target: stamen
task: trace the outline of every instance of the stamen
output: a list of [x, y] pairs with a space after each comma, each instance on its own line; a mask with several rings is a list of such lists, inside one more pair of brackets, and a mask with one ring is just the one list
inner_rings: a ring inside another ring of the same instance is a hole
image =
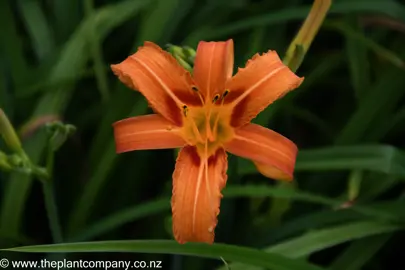
[[222, 95], [221, 99], [222, 98], [223, 99], [229, 94], [230, 90], [228, 89], [226, 89]]
[[206, 116], [206, 136], [208, 140], [212, 142], [213, 140], [214, 142], [214, 137], [213, 132], [210, 125], [210, 120], [213, 106], [211, 104], [208, 110], [208, 112]]
[[[191, 117], [188, 119], [191, 123], [193, 132], [199, 142], [203, 143], [204, 142], [195, 122], [193, 118]], [[186, 118], [188, 116], [189, 108], [185, 105], [183, 105], [183, 113]]]
[[203, 143], [204, 143], [204, 141], [198, 129], [194, 120], [192, 119], [190, 119], [192, 126], [193, 131], [195, 136], [196, 136], [198, 142]]
[[216, 94], [213, 99], [212, 102], [212, 103], [216, 103], [217, 99], [218, 100], [220, 96], [219, 94]]
[[210, 118], [211, 120], [212, 109], [215, 107], [213, 106], [219, 98], [220, 97], [217, 93], [217, 95], [215, 95], [212, 101], [213, 105], [208, 105], [208, 109], [206, 117], [206, 137], [209, 141], [213, 142], [215, 138], [213, 131], [211, 127]]
[[199, 91], [199, 90], [194, 84], [191, 88], [193, 92], [194, 91], [198, 95], [203, 106], [205, 104], [204, 99], [202, 95]]
[[[218, 128], [218, 124], [220, 113], [220, 111], [219, 111], [214, 122], [213, 130], [213, 134], [212, 139], [215, 140], [216, 140], [216, 137]], [[223, 106], [225, 97], [229, 94], [230, 90], [228, 89], [226, 89], [223, 93], [221, 97], [221, 102], [220, 107], [222, 107]]]
[[183, 107], [183, 113], [186, 118], [188, 114], [188, 107], [185, 105], [183, 105], [182, 109]]

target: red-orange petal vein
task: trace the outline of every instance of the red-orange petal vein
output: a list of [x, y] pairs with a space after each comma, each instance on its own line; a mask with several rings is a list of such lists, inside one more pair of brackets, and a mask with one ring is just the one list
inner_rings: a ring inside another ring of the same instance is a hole
[[229, 40], [225, 42], [207, 42], [203, 41], [199, 42], [196, 53], [193, 75], [195, 81], [200, 91], [206, 99], [212, 99], [217, 94], [222, 94], [225, 89], [225, 84], [228, 79], [231, 78], [233, 72], [234, 58], [234, 49], [233, 40]]
[[186, 104], [202, 105], [199, 97], [191, 90], [194, 83], [189, 72], [184, 69], [175, 59], [174, 57], [152, 42], [145, 42], [144, 46], [140, 47], [137, 52], [118, 64], [110, 66], [114, 72], [124, 84], [133, 89], [137, 90], [142, 93], [156, 112], [162, 115], [173, 123], [180, 126], [182, 122], [182, 112], [181, 107]]
[[276, 132], [256, 124], [248, 124], [236, 130], [236, 134], [234, 139], [225, 145], [225, 149], [229, 152], [236, 155], [252, 160], [260, 172], [267, 177], [279, 180], [292, 180], [296, 159], [298, 149], [293, 142]]
[[201, 158], [197, 153], [195, 147], [187, 146], [180, 151], [173, 176], [173, 195], [172, 199], [173, 225], [174, 238], [180, 243], [193, 242], [198, 242], [213, 243], [214, 239], [214, 231], [217, 224], [217, 216], [219, 213], [220, 201], [222, 197], [221, 191], [225, 186], [227, 179], [226, 171], [227, 169], [227, 157], [224, 149], [219, 149], [214, 155], [207, 159]]
[[275, 51], [270, 51], [262, 55], [256, 54], [252, 59], [248, 61], [245, 68], [240, 68], [236, 75], [226, 83], [226, 88], [231, 90], [224, 103], [233, 103], [235, 106], [231, 123], [235, 127], [241, 126], [248, 123], [270, 104], [290, 91], [296, 88], [302, 83], [303, 79], [297, 76], [286, 66], [282, 62]]
[[116, 152], [119, 153], [137, 150], [178, 148], [186, 144], [185, 142], [179, 134], [179, 128], [173, 125], [172, 123], [161, 116], [156, 114], [150, 114], [152, 115], [147, 115], [129, 118], [117, 122], [113, 124], [114, 130], [114, 134], [116, 145]]

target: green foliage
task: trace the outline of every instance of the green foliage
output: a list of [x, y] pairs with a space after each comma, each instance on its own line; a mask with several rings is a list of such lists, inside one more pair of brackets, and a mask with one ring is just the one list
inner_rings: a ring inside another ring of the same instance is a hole
[[192, 70], [197, 41], [235, 39], [235, 64], [240, 68], [255, 53], [276, 50], [282, 58], [310, 9], [309, 2], [300, 0], [274, 1], [108, 0], [62, 1], [19, 0], [0, 2], [0, 134], [0, 246], [3, 250], [24, 251], [3, 253], [17, 260], [28, 259], [26, 252], [57, 252], [69, 259], [92, 259], [96, 252], [115, 252], [107, 256], [116, 260], [134, 259], [135, 255], [119, 255], [115, 253], [138, 253], [135, 260], [162, 260], [164, 269], [289, 269], [372, 270], [395, 269], [404, 239], [404, 183], [405, 175], [404, 134], [405, 108], [404, 43], [405, 5], [397, 0], [334, 0], [329, 13], [310, 47], [297, 44], [293, 66], [301, 64], [297, 74], [306, 78], [302, 86], [265, 109], [254, 121], [277, 131], [294, 141], [299, 148], [293, 183], [278, 183], [260, 176], [252, 162], [229, 156], [228, 184], [225, 189], [216, 235], [217, 243], [210, 245], [189, 243], [182, 246], [171, 240], [170, 217], [171, 180], [176, 152], [171, 150], [139, 151], [116, 155], [111, 125], [122, 118], [151, 113], [143, 97], [125, 87], [112, 73], [109, 66], [123, 60], [145, 41], [153, 41], [168, 51], [185, 67]]
[[102, 251], [115, 252], [142, 252], [174, 254], [189, 255], [194, 255], [211, 258], [217, 258], [222, 257], [227, 260], [236, 260], [254, 265], [266, 267], [277, 270], [293, 270], [297, 269], [308, 270], [318, 270], [323, 269], [316, 266], [304, 262], [300, 262], [288, 259], [278, 255], [268, 254], [262, 251], [242, 247], [219, 244], [209, 245], [197, 243], [192, 243], [185, 245], [181, 245], [173, 241], [161, 240], [135, 240], [131, 241], [116, 241], [88, 242], [42, 246], [34, 246], [9, 249], [11, 251], [36, 252], [98, 252]]

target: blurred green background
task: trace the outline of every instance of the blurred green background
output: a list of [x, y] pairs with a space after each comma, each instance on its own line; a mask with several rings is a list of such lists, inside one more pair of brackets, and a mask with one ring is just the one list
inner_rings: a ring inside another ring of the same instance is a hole
[[[282, 58], [313, 3], [308, 0], [202, 0], [0, 0], [0, 105], [16, 129], [32, 162], [40, 166], [52, 165], [47, 158], [53, 159], [52, 184], [43, 192], [41, 182], [31, 175], [19, 172], [0, 171], [0, 248], [68, 242], [119, 240], [146, 240], [134, 243], [123, 253], [72, 253], [61, 255], [69, 259], [162, 260], [163, 269], [226, 269], [220, 255], [228, 262], [230, 269], [260, 269], [239, 262], [266, 266], [270, 269], [292, 269], [369, 270], [404, 269], [405, 173], [404, 139], [405, 131], [405, 64], [405, 3], [395, 0], [335, 0], [297, 75], [306, 77], [302, 86], [267, 108], [254, 121], [275, 130], [294, 141], [299, 147], [294, 183], [289, 185], [275, 182], [258, 174], [251, 162], [229, 156], [228, 184], [224, 192], [216, 235], [216, 242], [232, 245], [194, 245], [178, 247], [175, 242], [150, 242], [151, 239], [171, 240], [170, 208], [171, 180], [176, 152], [172, 150], [138, 151], [116, 155], [111, 123], [126, 117], [149, 113], [145, 99], [138, 93], [127, 88], [112, 74], [109, 65], [123, 60], [146, 40], [155, 42], [165, 48], [167, 44], [195, 47], [199, 40], [218, 40], [235, 39], [235, 65], [241, 67], [254, 53], [276, 50]], [[60, 120], [77, 128], [53, 156], [49, 154], [49, 128], [45, 125], [48, 120]], [[53, 235], [49, 226], [47, 204], [53, 197], [57, 208], [63, 235]], [[14, 259], [41, 258], [46, 255], [1, 252], [1, 256]], [[122, 250], [124, 244], [113, 242], [103, 250]], [[8, 155], [14, 154], [0, 141], [0, 150]], [[150, 253], [188, 253], [194, 256], [154, 254]], [[255, 248], [244, 251], [236, 246]]]

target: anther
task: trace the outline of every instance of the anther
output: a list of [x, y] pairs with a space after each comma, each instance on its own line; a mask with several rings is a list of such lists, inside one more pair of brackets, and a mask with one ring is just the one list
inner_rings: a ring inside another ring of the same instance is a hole
[[188, 107], [185, 105], [183, 105], [183, 113], [185, 117], [187, 117], [188, 111]]
[[213, 99], [212, 102], [212, 103], [216, 103], [217, 99], [218, 100], [220, 96], [219, 94], [216, 94]]
[[227, 89], [226, 89], [222, 95], [222, 99], [223, 99], [228, 95], [230, 91]]
[[[215, 118], [213, 127], [213, 131], [210, 133], [214, 136], [212, 136], [212, 140], [213, 140], [217, 139], [215, 137], [217, 133], [218, 129], [218, 123], [220, 115], [219, 113], [218, 113]], [[224, 98], [229, 94], [230, 90], [228, 89], [226, 89], [223, 93], [221, 97], [221, 102], [220, 106], [223, 106], [224, 102]]]
[[193, 92], [194, 90], [195, 94], [196, 92], [200, 100], [202, 105], [204, 105], [204, 99], [200, 92], [199, 91], [199, 90], [194, 84], [191, 88]]

